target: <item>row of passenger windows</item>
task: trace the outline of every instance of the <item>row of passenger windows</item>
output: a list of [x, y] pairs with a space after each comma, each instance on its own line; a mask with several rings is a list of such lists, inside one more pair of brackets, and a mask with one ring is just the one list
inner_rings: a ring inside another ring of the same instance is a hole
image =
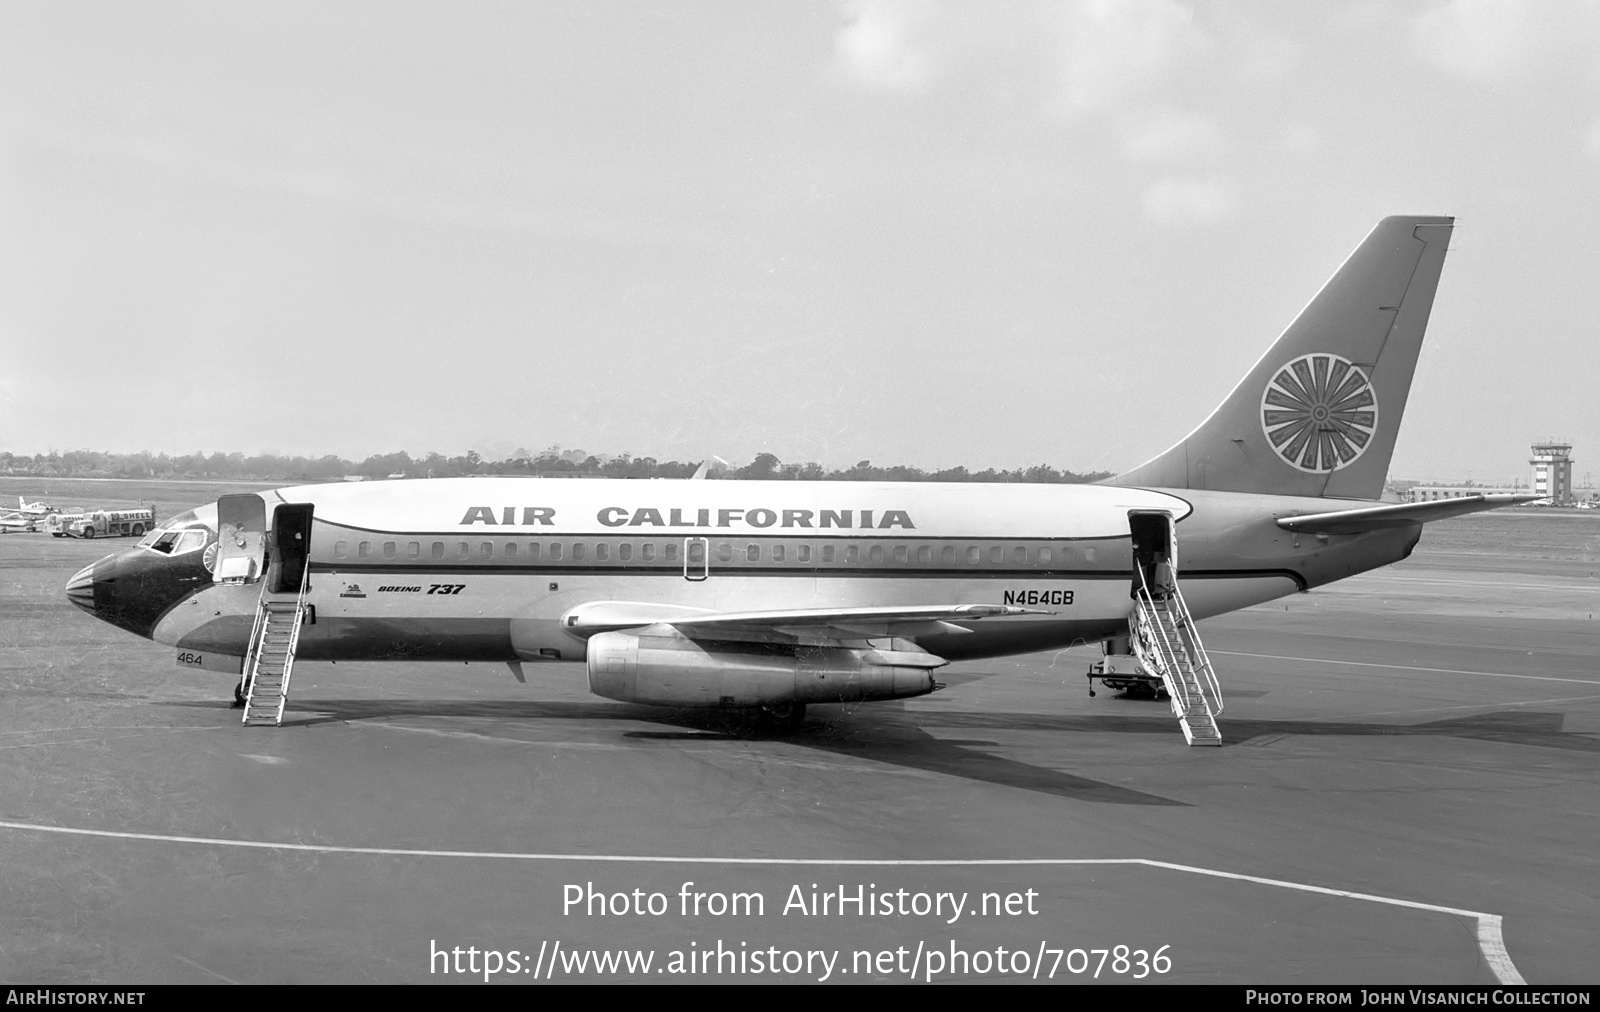
[[[977, 546], [884, 544], [863, 545], [796, 545], [749, 543], [740, 548], [731, 543], [719, 542], [712, 550], [716, 562], [775, 563], [820, 564], [890, 564], [947, 565], [991, 565], [1040, 566], [1097, 563], [1095, 547]], [[427, 548], [430, 561], [495, 561], [608, 562], [677, 563], [680, 559], [680, 544], [552, 542], [432, 541]], [[356, 559], [423, 559], [423, 542], [360, 541], [355, 544]], [[706, 544], [692, 540], [687, 547], [689, 564], [705, 563]], [[334, 548], [335, 559], [351, 559], [349, 541], [337, 541]]]

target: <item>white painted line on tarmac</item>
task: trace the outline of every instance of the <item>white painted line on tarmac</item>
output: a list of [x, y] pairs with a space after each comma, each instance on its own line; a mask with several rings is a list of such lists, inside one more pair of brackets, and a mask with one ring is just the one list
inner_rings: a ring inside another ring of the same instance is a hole
[[1590, 701], [1600, 699], [1600, 695], [1586, 695], [1575, 697], [1566, 697], [1518, 701], [1505, 703], [1468, 704], [1452, 706], [1410, 709], [1395, 711], [1378, 711], [1367, 713], [1362, 716], [1378, 716], [1403, 715], [1445, 712], [1461, 710], [1487, 710], [1580, 701]]
[[42, 748], [66, 744], [95, 743], [145, 736], [150, 734], [208, 730], [215, 729], [193, 726], [185, 727], [166, 727], [144, 728], [132, 734], [99, 736], [8, 744], [0, 745], [0, 750], [32, 748]]
[[1211, 649], [1210, 654], [1313, 663], [1376, 668], [1405, 671], [1454, 674], [1517, 679], [1549, 681], [1590, 685], [1600, 685], [1600, 680], [1530, 675], [1458, 669], [1450, 669], [1342, 660], [1338, 659], [1288, 656]]
[[377, 856], [467, 858], [559, 862], [765, 866], [937, 867], [1019, 867], [1139, 865], [1199, 875], [1475, 919], [1479, 948], [1500, 984], [1526, 984], [1505, 949], [1499, 915], [1370, 894], [1143, 858], [893, 859], [777, 858], [738, 858], [502, 852], [365, 847], [293, 843], [100, 830], [0, 821], [0, 828], [65, 835], [254, 849]]
[[1363, 577], [1359, 586], [1325, 587], [1317, 588], [1319, 592], [1351, 594], [1365, 593], [1364, 586], [1379, 583], [1413, 584], [1431, 586], [1476, 587], [1492, 587], [1498, 589], [1514, 589], [1559, 592], [1600, 592], [1600, 586], [1595, 586], [1591, 578], [1580, 578], [1565, 582], [1529, 583], [1514, 584], [1495, 581], [1482, 581], [1413, 577], [1390, 574]]

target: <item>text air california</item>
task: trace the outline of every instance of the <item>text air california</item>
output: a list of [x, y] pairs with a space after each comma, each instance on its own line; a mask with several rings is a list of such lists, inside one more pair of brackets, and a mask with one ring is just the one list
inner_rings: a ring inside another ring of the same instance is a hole
[[[596, 521], [606, 527], [765, 529], [770, 528], [835, 529], [916, 529], [908, 512], [903, 510], [847, 509], [774, 509], [762, 507], [744, 508], [632, 508], [613, 506], [598, 510]], [[554, 526], [556, 509], [542, 506], [475, 506], [467, 508], [459, 526]]]

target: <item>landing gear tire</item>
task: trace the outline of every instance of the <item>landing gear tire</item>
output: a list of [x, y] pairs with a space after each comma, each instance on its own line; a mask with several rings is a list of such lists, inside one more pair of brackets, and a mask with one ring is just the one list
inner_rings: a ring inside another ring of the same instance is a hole
[[806, 704], [797, 702], [788, 702], [760, 707], [758, 712], [763, 721], [782, 730], [795, 730], [803, 724], [807, 709]]
[[242, 678], [234, 689], [234, 701], [231, 708], [237, 709], [245, 707], [247, 700], [245, 692], [245, 684]]

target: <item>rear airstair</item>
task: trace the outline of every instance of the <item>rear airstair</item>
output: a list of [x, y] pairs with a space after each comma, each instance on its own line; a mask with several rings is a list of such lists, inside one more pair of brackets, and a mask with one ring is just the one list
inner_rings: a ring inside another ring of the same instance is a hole
[[1153, 567], [1156, 575], [1153, 587], [1143, 567], [1134, 567], [1139, 576], [1135, 610], [1130, 619], [1131, 646], [1144, 670], [1161, 678], [1188, 745], [1220, 746], [1222, 738], [1215, 718], [1223, 709], [1220, 687], [1193, 620], [1170, 569], [1164, 563]]
[[306, 612], [306, 582], [302, 581], [299, 593], [270, 593], [264, 588], [258, 606], [256, 618], [245, 663], [246, 700], [244, 708], [243, 725], [280, 725], [287, 699], [292, 668], [301, 628]]

